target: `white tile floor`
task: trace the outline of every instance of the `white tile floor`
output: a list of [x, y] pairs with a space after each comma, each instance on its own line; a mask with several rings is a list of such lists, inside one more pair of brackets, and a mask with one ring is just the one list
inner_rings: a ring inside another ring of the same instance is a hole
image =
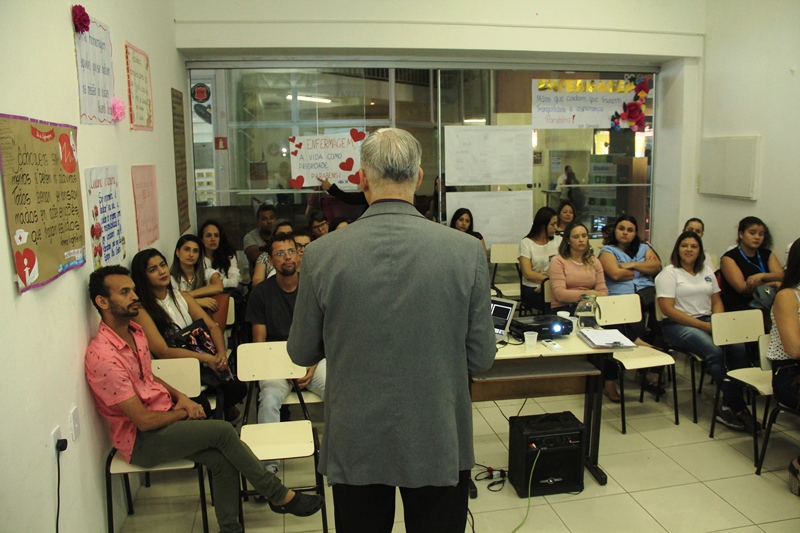
[[[718, 425], [716, 438], [708, 439], [713, 386], [705, 386], [699, 405], [700, 420], [696, 426], [691, 420], [691, 400], [687, 364], [678, 360], [680, 425], [675, 427], [670, 403], [656, 403], [649, 394], [642, 405], [635, 401], [639, 392], [628, 386], [628, 434], [622, 436], [618, 405], [604, 402], [599, 463], [608, 475], [608, 485], [601, 486], [586, 472], [584, 492], [533, 498], [529, 501], [518, 498], [509, 483], [497, 493], [486, 490], [487, 481], [478, 482], [479, 497], [469, 502], [477, 533], [511, 532], [528, 516], [520, 532], [666, 532], [675, 533], [720, 531], [784, 533], [800, 531], [800, 499], [789, 492], [787, 465], [800, 451], [800, 418], [782, 414], [773, 432], [762, 476], [754, 475], [751, 438]], [[123, 533], [197, 533], [202, 531], [194, 471], [153, 474], [153, 487], [140, 489], [133, 515], [126, 518]], [[504, 416], [517, 415], [523, 400], [475, 403], [473, 411], [476, 459], [480, 463], [503, 469], [508, 465], [508, 424]], [[322, 531], [319, 516], [308, 518], [285, 517], [271, 513], [267, 505], [245, 503], [245, 519], [248, 533]], [[579, 396], [527, 399], [521, 414], [532, 414], [570, 410], [581, 419], [583, 399]], [[299, 460], [282, 465], [281, 473], [287, 485], [305, 483], [312, 478], [313, 461]], [[404, 532], [400, 499], [394, 531]], [[330, 527], [333, 532], [332, 501], [328, 490], [328, 511]], [[217, 531], [213, 508], [209, 507], [211, 530]]]

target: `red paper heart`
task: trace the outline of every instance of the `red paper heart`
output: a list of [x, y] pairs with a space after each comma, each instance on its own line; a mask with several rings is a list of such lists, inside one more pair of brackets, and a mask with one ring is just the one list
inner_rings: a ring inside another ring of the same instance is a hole
[[339, 164], [339, 167], [341, 170], [349, 172], [353, 169], [354, 162], [353, 158], [347, 158], [346, 161]]
[[32, 249], [26, 248], [22, 252], [16, 251], [15, 254], [15, 262], [17, 274], [25, 286], [27, 286], [29, 281], [27, 275], [33, 271], [36, 265], [36, 256]]
[[301, 149], [303, 145], [303, 143], [298, 143], [296, 145], [295, 143], [295, 147], [298, 149]]
[[350, 135], [354, 142], [358, 142], [363, 140], [366, 136], [366, 133], [360, 131], [353, 127], [350, 131]]
[[358, 185], [360, 184], [360, 177], [358, 173], [353, 174], [348, 176], [348, 181], [351, 183]]
[[301, 189], [304, 182], [304, 177], [301, 175], [289, 180], [289, 186], [294, 189]]
[[298, 151], [296, 150], [292, 151], [291, 154], [292, 156], [296, 156], [298, 153]]
[[288, 138], [291, 143], [294, 143], [296, 139], [296, 136], [292, 136]]
[[63, 133], [59, 136], [60, 158], [62, 166], [67, 173], [72, 173], [76, 170], [77, 163], [71, 144], [69, 134]]

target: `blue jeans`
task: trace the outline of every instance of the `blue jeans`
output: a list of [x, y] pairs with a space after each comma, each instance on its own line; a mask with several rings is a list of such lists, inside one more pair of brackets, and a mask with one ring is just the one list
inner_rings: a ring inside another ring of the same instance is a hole
[[[697, 328], [679, 324], [671, 320], [665, 319], [662, 330], [664, 338], [671, 346], [677, 349], [688, 351], [700, 357], [706, 364], [708, 371], [716, 383], [722, 383], [721, 389], [723, 394], [722, 404], [737, 413], [742, 411], [747, 407], [743, 398], [741, 388], [729, 381], [723, 381], [727, 371], [751, 366], [747, 354], [744, 344], [734, 344], [723, 347], [716, 346], [713, 342], [711, 335]], [[710, 322], [710, 317], [698, 317], [705, 322]]]

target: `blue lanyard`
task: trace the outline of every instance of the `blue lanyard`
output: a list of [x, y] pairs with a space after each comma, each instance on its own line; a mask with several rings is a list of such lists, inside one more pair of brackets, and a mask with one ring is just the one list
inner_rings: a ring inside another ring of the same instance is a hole
[[754, 266], [758, 268], [761, 273], [765, 273], [766, 271], [760, 254], [757, 248], [755, 252], [755, 256], [758, 260], [758, 264], [757, 264], [745, 255], [740, 245], [738, 249], [743, 258], [749, 263]]

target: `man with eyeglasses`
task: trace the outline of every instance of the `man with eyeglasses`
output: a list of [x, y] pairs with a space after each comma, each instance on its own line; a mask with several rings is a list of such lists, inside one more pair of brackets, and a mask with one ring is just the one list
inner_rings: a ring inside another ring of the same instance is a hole
[[311, 232], [313, 241], [323, 236], [328, 234], [329, 228], [329, 224], [325, 214], [321, 211], [314, 211], [309, 216], [309, 228]]
[[[292, 233], [281, 233], [274, 236], [268, 244], [268, 260], [275, 270], [275, 275], [258, 284], [251, 293], [247, 308], [246, 321], [252, 324], [252, 334], [254, 342], [287, 340], [292, 323], [299, 279], [298, 268], [299, 254]], [[258, 423], [271, 423], [280, 421], [280, 408], [291, 387], [289, 380], [261, 380], [260, 385]], [[297, 382], [299, 386], [323, 397], [326, 377], [326, 364], [324, 360], [307, 368], [307, 374]], [[265, 462], [265, 466], [274, 473], [278, 470], [277, 462]]]
[[298, 254], [297, 263], [297, 269], [299, 273], [301, 270], [303, 257], [306, 246], [311, 243], [311, 238], [310, 233], [307, 229], [303, 228], [299, 228], [294, 231], [294, 239]]

